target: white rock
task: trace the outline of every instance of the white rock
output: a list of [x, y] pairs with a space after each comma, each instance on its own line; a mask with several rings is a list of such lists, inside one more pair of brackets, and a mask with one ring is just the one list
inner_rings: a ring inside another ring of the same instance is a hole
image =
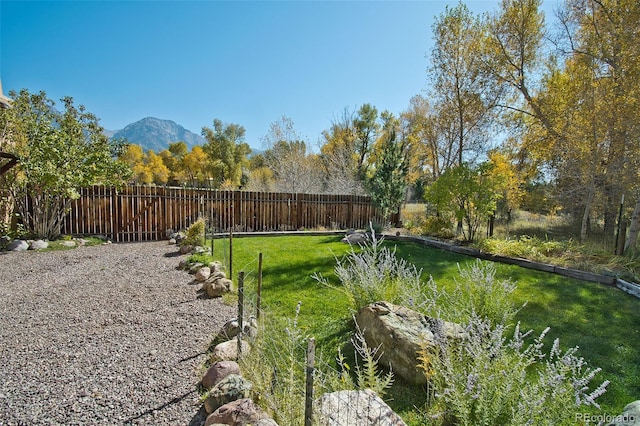
[[211, 272], [210, 268], [205, 266], [201, 268], [197, 271], [195, 275], [195, 279], [200, 282], [202, 282], [206, 281], [209, 277], [211, 273]]
[[32, 241], [29, 248], [33, 250], [39, 250], [46, 249], [48, 246], [48, 242], [43, 240], [34, 240], [36, 241]]

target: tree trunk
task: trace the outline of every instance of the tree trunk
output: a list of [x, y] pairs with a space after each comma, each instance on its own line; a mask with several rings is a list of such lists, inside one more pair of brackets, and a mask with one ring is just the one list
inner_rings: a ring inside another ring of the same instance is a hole
[[640, 195], [637, 201], [632, 215], [631, 222], [630, 230], [628, 239], [625, 244], [624, 249], [625, 254], [628, 250], [635, 251], [636, 246], [640, 229]]
[[581, 224], [580, 240], [583, 244], [586, 239], [588, 227], [589, 217], [590, 215], [591, 205], [593, 197], [593, 188], [591, 187], [588, 192], [587, 199], [585, 205], [582, 219]]

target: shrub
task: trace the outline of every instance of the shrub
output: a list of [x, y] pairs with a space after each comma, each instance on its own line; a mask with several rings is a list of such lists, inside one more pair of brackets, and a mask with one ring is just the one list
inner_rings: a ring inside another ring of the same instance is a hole
[[492, 327], [491, 321], [475, 316], [466, 327], [467, 338], [457, 345], [442, 344], [437, 368], [431, 370], [441, 387], [436, 393], [436, 402], [431, 408], [432, 418], [439, 418], [444, 424], [451, 423], [458, 425], [574, 425], [579, 406], [599, 406], [594, 400], [605, 392], [608, 381], [590, 391], [589, 384], [600, 370], [589, 368], [583, 359], [576, 355], [577, 347], [561, 352], [557, 338], [548, 354], [544, 352], [544, 340], [548, 328], [526, 347], [525, 339], [530, 333], [521, 333], [518, 324], [510, 340], [505, 336], [506, 328], [502, 323]]
[[387, 301], [393, 303], [399, 303], [405, 296], [407, 288], [420, 288], [421, 272], [404, 260], [397, 257], [395, 251], [381, 244], [382, 240], [377, 238], [372, 230], [369, 243], [360, 245], [359, 249], [352, 247], [350, 253], [342, 260], [336, 259], [335, 273], [341, 282], [341, 286], [333, 286], [321, 275], [314, 274], [313, 277], [322, 284], [333, 287], [343, 292], [350, 302], [352, 309], [356, 311], [365, 306], [378, 301]]
[[190, 225], [186, 232], [186, 237], [181, 243], [181, 245], [205, 246], [205, 241], [206, 219], [203, 217], [199, 217], [197, 221], [196, 221]]
[[495, 278], [496, 268], [494, 263], [477, 260], [463, 269], [458, 265], [459, 277], [454, 279], [454, 288], [448, 291], [439, 287], [432, 278], [425, 284], [421, 282], [409, 281], [401, 299], [402, 304], [431, 317], [464, 324], [468, 323], [471, 319], [477, 316], [495, 323], [511, 323], [518, 310], [512, 300], [512, 294], [517, 286], [509, 280], [499, 280]]

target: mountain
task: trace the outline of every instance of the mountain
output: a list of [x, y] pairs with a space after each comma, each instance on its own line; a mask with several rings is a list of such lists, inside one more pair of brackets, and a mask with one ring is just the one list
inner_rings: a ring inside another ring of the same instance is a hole
[[141, 145], [145, 151], [150, 149], [158, 153], [168, 147], [169, 143], [181, 141], [185, 142], [189, 150], [195, 145], [203, 145], [207, 142], [204, 138], [188, 130], [176, 123], [170, 120], [164, 120], [151, 117], [147, 117], [128, 125], [123, 130], [114, 131], [110, 138], [115, 139], [123, 138], [131, 143]]

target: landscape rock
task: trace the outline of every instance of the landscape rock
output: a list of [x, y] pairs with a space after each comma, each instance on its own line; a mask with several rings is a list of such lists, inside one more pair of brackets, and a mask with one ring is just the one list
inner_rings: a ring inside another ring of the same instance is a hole
[[186, 234], [185, 234], [182, 232], [177, 232], [170, 234], [168, 238], [171, 240], [171, 239], [175, 240], [177, 244], [179, 244], [186, 238]]
[[355, 232], [345, 235], [345, 236], [341, 241], [345, 243], [347, 243], [351, 245], [358, 245], [367, 243], [369, 241], [369, 237], [367, 233], [363, 232]]
[[380, 364], [392, 369], [393, 373], [401, 377], [410, 383], [421, 385], [426, 384], [426, 377], [418, 365], [418, 353], [423, 346], [428, 349], [431, 347], [435, 348], [439, 342], [448, 339], [462, 339], [465, 335], [465, 331], [460, 325], [430, 318], [410, 309], [385, 302], [376, 302], [365, 307], [358, 311], [355, 317], [356, 322], [363, 334], [367, 345], [371, 348], [380, 347]]
[[222, 270], [222, 264], [218, 261], [212, 261], [214, 262], [210, 262], [209, 265], [208, 265], [212, 273], [221, 272]]
[[211, 273], [211, 271], [209, 267], [205, 266], [203, 266], [196, 272], [195, 277], [197, 281], [202, 282], [206, 281], [209, 277]]
[[606, 425], [609, 426], [640, 426], [640, 400], [638, 400], [627, 404], [624, 408], [623, 413], [615, 417], [614, 421]]
[[248, 424], [254, 424], [263, 419], [267, 419], [270, 417], [262, 409], [249, 398], [244, 398], [229, 403], [222, 406], [208, 416], [206, 420], [205, 426], [212, 426], [216, 424], [221, 424], [233, 426], [244, 426]]
[[199, 262], [197, 262], [190, 265], [189, 266], [189, 273], [191, 274], [195, 274], [205, 265]]
[[10, 251], [20, 252], [21, 251], [26, 251], [29, 247], [29, 243], [28, 245], [27, 241], [21, 240], [15, 240], [10, 242], [7, 246], [7, 250]]
[[220, 279], [212, 281], [209, 280], [205, 281], [202, 288], [206, 292], [208, 296], [214, 298], [222, 296], [222, 295], [231, 291], [231, 281], [227, 279]]
[[211, 274], [209, 278], [207, 279], [210, 281], [214, 281], [218, 279], [225, 278], [227, 278], [226, 274], [224, 272], [220, 270], [216, 270], [210, 266], [211, 272]]
[[194, 254], [206, 254], [210, 253], [210, 248], [205, 247], [201, 246], [196, 246], [192, 249], [191, 253]]
[[177, 242], [174, 238], [170, 238], [168, 241], [168, 242], [170, 245], [174, 245], [178, 243]]
[[[216, 338], [222, 340], [228, 340], [233, 338], [237, 336], [239, 331], [239, 327], [238, 320], [235, 318], [226, 322], [218, 333]], [[253, 338], [257, 337], [258, 331], [258, 327], [257, 320], [254, 316], [250, 316], [248, 319], [243, 321], [243, 333]]]
[[249, 397], [252, 386], [252, 384], [241, 376], [237, 374], [230, 374], [217, 383], [208, 393], [204, 405], [207, 413], [212, 413], [222, 406], [230, 402]]
[[317, 415], [317, 420], [316, 424], [320, 426], [342, 426], [365, 425], [388, 426], [406, 426], [403, 420], [373, 391], [366, 389], [367, 390], [355, 391], [356, 390], [326, 393], [314, 403]]
[[48, 248], [48, 242], [40, 239], [38, 240], [32, 241], [29, 246], [29, 249], [34, 250], [40, 250]]
[[[236, 338], [216, 345], [211, 355], [211, 360], [215, 362], [227, 360], [228, 361], [237, 361], [238, 357], [238, 344]], [[245, 353], [250, 350], [250, 346], [248, 342], [242, 340], [242, 352]]]
[[179, 250], [181, 254], [189, 254], [193, 250], [193, 246], [188, 244], [186, 244], [180, 246], [180, 250]]
[[65, 240], [61, 242], [61, 245], [65, 247], [72, 248], [77, 246], [77, 245], [76, 241], [70, 240]]
[[209, 389], [213, 387], [226, 377], [232, 374], [241, 375], [240, 368], [237, 362], [228, 360], [216, 362], [209, 367], [201, 380], [202, 385], [205, 389]]

